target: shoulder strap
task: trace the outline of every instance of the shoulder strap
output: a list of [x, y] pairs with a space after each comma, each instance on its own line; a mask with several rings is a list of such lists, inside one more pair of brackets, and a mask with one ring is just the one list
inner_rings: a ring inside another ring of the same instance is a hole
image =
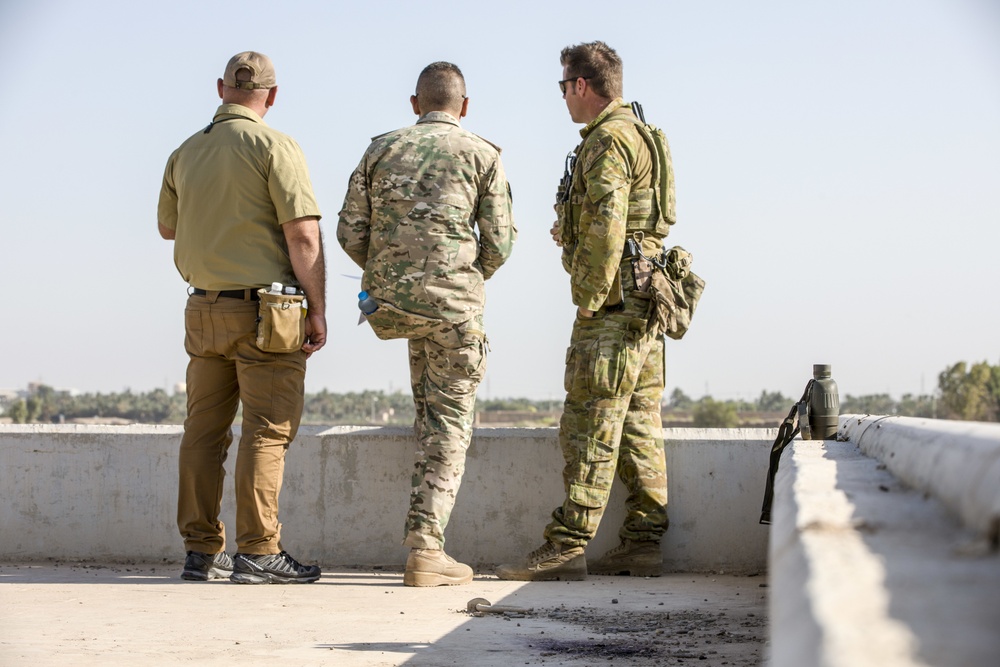
[[668, 208], [671, 173], [669, 149], [665, 142], [665, 138], [661, 140], [662, 132], [646, 123], [641, 105], [634, 101], [631, 105], [634, 116], [621, 115], [608, 117], [602, 122], [615, 121], [629, 122], [635, 125], [650, 151], [653, 164], [653, 172], [652, 176], [654, 195], [660, 216], [669, 224], [675, 222], [668, 217]]
[[230, 117], [224, 118], [218, 121], [214, 120], [208, 124], [204, 130], [204, 134], [210, 133], [214, 126], [214, 125], [234, 120], [241, 119], [241, 116], [232, 116]]

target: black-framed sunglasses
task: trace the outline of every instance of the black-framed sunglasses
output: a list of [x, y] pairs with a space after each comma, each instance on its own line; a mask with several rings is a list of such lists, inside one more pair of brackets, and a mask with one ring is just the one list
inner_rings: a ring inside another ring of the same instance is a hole
[[558, 81], [559, 88], [563, 96], [566, 92], [566, 84], [570, 82], [574, 82], [579, 79], [589, 80], [593, 77], [587, 76], [578, 76], [570, 78], [564, 80]]

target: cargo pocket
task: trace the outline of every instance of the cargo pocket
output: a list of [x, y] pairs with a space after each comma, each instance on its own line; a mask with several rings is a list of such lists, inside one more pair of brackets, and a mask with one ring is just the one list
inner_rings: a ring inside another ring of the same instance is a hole
[[569, 492], [569, 499], [576, 504], [589, 509], [596, 509], [604, 507], [607, 503], [609, 496], [609, 489], [603, 489], [575, 483], [570, 485]]
[[570, 484], [569, 497], [576, 504], [589, 508], [595, 508], [604, 507], [608, 500], [614, 477], [615, 465], [615, 449], [602, 441], [587, 437], [587, 443], [585, 449], [579, 453], [578, 467], [575, 481]]
[[572, 391], [576, 374], [576, 359], [578, 355], [576, 352], [576, 346], [572, 345], [567, 348], [565, 359], [564, 382], [564, 389], [567, 393]]
[[593, 357], [590, 389], [593, 396], [603, 398], [612, 398], [618, 396], [629, 363], [629, 348], [623, 333], [616, 333], [601, 338], [596, 342]]

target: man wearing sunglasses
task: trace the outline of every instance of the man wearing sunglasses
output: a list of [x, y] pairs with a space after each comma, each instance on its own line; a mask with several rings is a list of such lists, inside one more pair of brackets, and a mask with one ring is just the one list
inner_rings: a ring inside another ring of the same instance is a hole
[[[565, 459], [563, 478], [567, 496], [544, 531], [545, 543], [520, 563], [498, 566], [497, 575], [504, 580], [582, 580], [589, 574], [584, 549], [596, 532], [606, 506], [616, 470], [628, 490], [626, 519], [619, 532], [622, 543], [589, 566], [589, 573], [658, 576], [663, 568], [660, 540], [667, 527], [667, 490], [660, 407], [664, 384], [663, 347], [649, 291], [649, 258], [658, 256], [674, 218], [671, 160], [656, 158], [639, 126], [640, 122], [622, 98], [622, 61], [612, 48], [600, 41], [565, 48], [561, 53], [562, 77], [558, 84], [573, 122], [584, 124], [581, 144], [569, 156], [565, 175], [557, 195], [558, 220], [551, 233], [562, 250], [562, 263], [571, 277], [572, 300], [578, 309], [567, 357], [565, 406], [560, 426], [560, 443]], [[660, 175], [669, 175], [670, 193], [654, 189]]]

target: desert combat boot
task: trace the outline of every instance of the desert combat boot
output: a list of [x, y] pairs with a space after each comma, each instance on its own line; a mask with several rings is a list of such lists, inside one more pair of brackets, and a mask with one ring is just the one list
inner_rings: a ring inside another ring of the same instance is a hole
[[543, 546], [530, 553], [526, 560], [517, 564], [504, 564], [497, 567], [496, 574], [500, 579], [526, 581], [549, 581], [553, 580], [578, 581], [587, 579], [588, 570], [584, 548], [557, 544], [547, 541]]
[[471, 583], [473, 576], [473, 569], [467, 565], [459, 563], [449, 556], [442, 549], [430, 549], [412, 548], [406, 562], [404, 577], [404, 586], [424, 587], [448, 585], [461, 585]]
[[659, 542], [623, 539], [619, 546], [606, 552], [601, 558], [589, 565], [590, 574], [607, 575], [628, 575], [638, 577], [656, 577], [662, 575], [662, 552]]

